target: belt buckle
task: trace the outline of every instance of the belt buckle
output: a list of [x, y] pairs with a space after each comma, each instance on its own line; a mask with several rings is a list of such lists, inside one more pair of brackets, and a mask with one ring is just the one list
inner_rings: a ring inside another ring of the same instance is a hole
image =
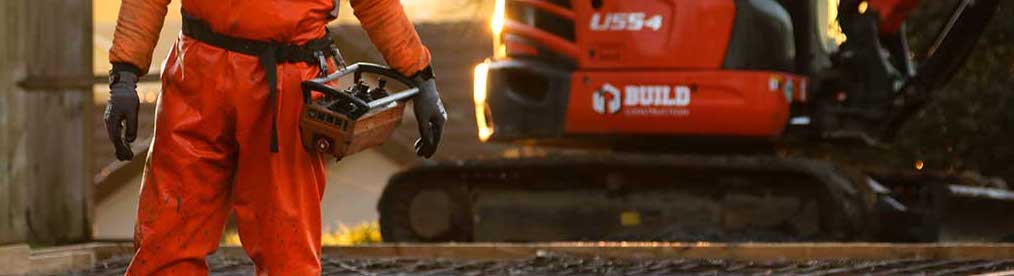
[[323, 50], [318, 50], [313, 52], [314, 57], [318, 60], [319, 72], [319, 77], [326, 77], [328, 73], [327, 70], [328, 69], [326, 57]]
[[330, 44], [331, 51], [333, 52], [333, 58], [336, 65], [337, 67], [338, 65], [339, 70], [343, 70], [347, 69], [347, 64], [345, 60], [338, 47], [332, 43], [333, 44]]

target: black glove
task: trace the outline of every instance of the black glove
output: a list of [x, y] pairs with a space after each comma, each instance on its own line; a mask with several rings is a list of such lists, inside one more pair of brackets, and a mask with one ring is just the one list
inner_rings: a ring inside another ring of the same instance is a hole
[[420, 136], [420, 139], [416, 141], [414, 147], [418, 156], [429, 158], [435, 153], [441, 138], [442, 130], [444, 124], [447, 119], [447, 115], [438, 93], [435, 80], [430, 72], [429, 77], [422, 74], [417, 75], [414, 79], [417, 83], [419, 90], [419, 94], [415, 96], [413, 101], [414, 113], [417, 119]]
[[[138, 80], [138, 74], [125, 70], [115, 70], [110, 73], [111, 77], [110, 90], [110, 97], [105, 110], [104, 117], [106, 128], [110, 139], [115, 149], [117, 159], [122, 161], [131, 160], [134, 156], [129, 144], [135, 141], [137, 135], [138, 121], [139, 99], [136, 92], [136, 84]], [[124, 125], [126, 128], [124, 133], [120, 130]]]

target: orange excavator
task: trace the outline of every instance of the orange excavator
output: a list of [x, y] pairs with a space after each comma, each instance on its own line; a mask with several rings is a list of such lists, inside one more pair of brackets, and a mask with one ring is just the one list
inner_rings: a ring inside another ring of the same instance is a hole
[[919, 0], [497, 0], [492, 21], [494, 56], [476, 67], [474, 99], [479, 138], [483, 141], [561, 149], [519, 157], [438, 162], [421, 165], [399, 173], [389, 181], [378, 206], [383, 239], [390, 242], [442, 242], [626, 240], [677, 241], [886, 241], [909, 242], [964, 240], [999, 241], [1014, 239], [1014, 192], [954, 175], [871, 168], [783, 154], [779, 148], [826, 142], [843, 151], [888, 144], [902, 124], [927, 103], [970, 54], [1001, 1], [995, 0], [953, 1], [953, 12], [927, 50], [913, 51], [904, 33], [910, 13], [921, 4]]

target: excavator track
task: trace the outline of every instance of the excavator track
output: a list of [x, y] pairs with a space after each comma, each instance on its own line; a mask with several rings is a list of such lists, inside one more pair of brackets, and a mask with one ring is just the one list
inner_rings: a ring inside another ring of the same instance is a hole
[[[877, 179], [899, 183], [882, 183], [865, 173], [817, 160], [763, 156], [666, 156], [610, 153], [606, 154], [579, 154], [549, 157], [457, 161], [424, 165], [402, 172], [391, 179], [378, 204], [383, 240], [390, 242], [515, 242], [637, 240], [653, 241], [780, 242], [827, 241], [940, 241], [947, 230], [940, 225], [965, 212], [990, 215], [978, 218], [994, 222], [989, 216], [1003, 218], [1005, 213], [1014, 209], [1014, 195], [1005, 190], [950, 185], [939, 177], [924, 177], [926, 184], [916, 176], [899, 177], [879, 171]], [[1000, 240], [1014, 232], [1014, 225], [1001, 225], [988, 230], [972, 229], [981, 237], [995, 237]], [[945, 205], [958, 209], [958, 215], [948, 215]], [[965, 219], [961, 226], [975, 228], [976, 224]], [[905, 187], [903, 195], [891, 192]]]
[[868, 236], [864, 219], [872, 208], [873, 202], [863, 196], [869, 192], [854, 184], [856, 176], [822, 161], [760, 157], [657, 156], [633, 154], [603, 154], [511, 159], [477, 160], [434, 164], [415, 168], [392, 178], [380, 201], [381, 224], [385, 241], [516, 241], [603, 240], [687, 240], [746, 241], [856, 240]]

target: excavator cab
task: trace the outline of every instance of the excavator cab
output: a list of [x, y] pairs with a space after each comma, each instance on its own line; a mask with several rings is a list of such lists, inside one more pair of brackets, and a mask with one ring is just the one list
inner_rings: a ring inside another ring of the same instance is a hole
[[[791, 136], [806, 139], [858, 139], [872, 144], [891, 139], [899, 125], [927, 101], [933, 89], [943, 83], [967, 55], [995, 8], [995, 0], [980, 4], [965, 0], [952, 16], [952, 24], [941, 30], [931, 53], [913, 53], [904, 35], [904, 19], [919, 0], [840, 1], [768, 0], [678, 1], [572, 1], [562, 0], [526, 1], [498, 0], [492, 25], [494, 44], [493, 57], [476, 68], [474, 97], [480, 140], [546, 142], [557, 144], [597, 142], [618, 143], [647, 139], [736, 142], [774, 141]], [[920, 56], [924, 62], [917, 65], [912, 56]]]
[[490, 62], [479, 66], [475, 95], [478, 125], [494, 141], [525, 140], [555, 142], [598, 140], [613, 142], [625, 138], [638, 139], [650, 136], [714, 137], [748, 139], [771, 139], [781, 135], [790, 116], [790, 105], [806, 99], [807, 78], [794, 71], [796, 54], [791, 16], [778, 2], [771, 0], [756, 1], [534, 1], [501, 1], [503, 10], [498, 10], [494, 25], [494, 56]]

